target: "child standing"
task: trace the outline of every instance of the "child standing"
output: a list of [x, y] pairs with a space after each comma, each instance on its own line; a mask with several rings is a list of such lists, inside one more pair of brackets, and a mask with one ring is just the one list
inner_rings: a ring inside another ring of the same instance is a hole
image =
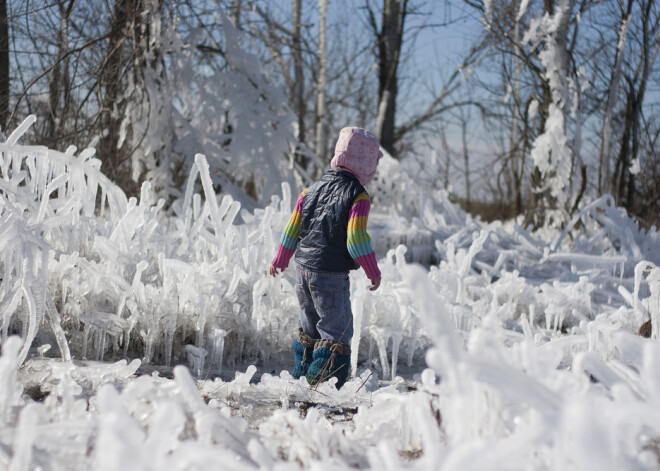
[[362, 267], [371, 282], [371, 292], [379, 288], [381, 275], [366, 227], [370, 204], [369, 196], [364, 188], [374, 177], [379, 160], [382, 156], [377, 138], [363, 128], [345, 127], [340, 132], [330, 170], [299, 195], [294, 211], [282, 235], [277, 253], [270, 266], [270, 275], [275, 276], [287, 267], [291, 257], [295, 252], [296, 270], [296, 291], [300, 307], [301, 329], [293, 344], [295, 365], [291, 372], [294, 379], [304, 375], [311, 385], [335, 376], [338, 380], [335, 387], [340, 388], [348, 379], [350, 360], [350, 342], [353, 335], [353, 320], [350, 302], [349, 271]]

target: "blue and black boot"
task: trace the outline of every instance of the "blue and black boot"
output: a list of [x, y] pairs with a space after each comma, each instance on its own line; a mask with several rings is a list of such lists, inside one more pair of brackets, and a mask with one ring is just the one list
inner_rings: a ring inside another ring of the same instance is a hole
[[332, 377], [337, 377], [336, 389], [340, 389], [348, 379], [350, 368], [350, 346], [330, 339], [317, 340], [313, 354], [313, 360], [307, 371], [306, 377], [310, 385], [314, 385], [327, 380]]
[[295, 364], [290, 373], [296, 379], [306, 375], [310, 364], [312, 361], [314, 347], [316, 340], [303, 332], [302, 328], [300, 328], [298, 337], [293, 342], [292, 346], [294, 354], [294, 358]]

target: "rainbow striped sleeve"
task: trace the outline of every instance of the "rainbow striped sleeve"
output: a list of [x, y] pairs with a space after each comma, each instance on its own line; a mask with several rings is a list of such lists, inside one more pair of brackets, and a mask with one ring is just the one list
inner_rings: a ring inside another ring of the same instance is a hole
[[271, 263], [274, 267], [282, 269], [286, 268], [295, 251], [298, 242], [301, 225], [301, 214], [303, 202], [303, 198], [307, 190], [306, 188], [299, 196], [292, 214], [281, 236], [277, 254]]
[[347, 233], [347, 247], [351, 256], [364, 270], [369, 279], [374, 279], [380, 277], [381, 273], [378, 267], [375, 254], [371, 245], [371, 239], [366, 230], [367, 224], [367, 220], [370, 208], [370, 201], [367, 192], [358, 195], [349, 212], [349, 217]]

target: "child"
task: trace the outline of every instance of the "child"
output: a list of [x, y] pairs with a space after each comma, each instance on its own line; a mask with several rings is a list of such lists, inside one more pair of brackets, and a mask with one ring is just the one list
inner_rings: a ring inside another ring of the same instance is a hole
[[282, 235], [278, 251], [270, 266], [270, 273], [273, 277], [286, 268], [292, 255], [296, 253], [296, 291], [300, 307], [301, 330], [293, 343], [295, 365], [291, 373], [295, 379], [305, 375], [310, 384], [316, 384], [333, 376], [338, 379], [336, 387], [340, 388], [348, 379], [350, 360], [350, 342], [353, 335], [353, 321], [350, 300], [349, 270], [363, 268], [371, 283], [371, 292], [379, 288], [381, 275], [366, 227], [370, 204], [369, 196], [364, 188], [374, 177], [379, 160], [382, 156], [377, 138], [363, 128], [347, 127], [340, 131], [330, 169], [299, 196], [293, 213]]

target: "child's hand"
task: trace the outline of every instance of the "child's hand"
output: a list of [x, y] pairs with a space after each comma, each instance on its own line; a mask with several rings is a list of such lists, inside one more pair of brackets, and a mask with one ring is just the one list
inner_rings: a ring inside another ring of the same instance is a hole
[[372, 287], [369, 288], [370, 291], [374, 291], [377, 290], [380, 285], [381, 281], [381, 277], [376, 278], [371, 280]]
[[[278, 273], [278, 268], [277, 268], [272, 265], [271, 264], [269, 272], [271, 276], [272, 274], [273, 278], [274, 276], [275, 278]], [[283, 272], [283, 269], [280, 268], [279, 271], [280, 269], [279, 273]]]

